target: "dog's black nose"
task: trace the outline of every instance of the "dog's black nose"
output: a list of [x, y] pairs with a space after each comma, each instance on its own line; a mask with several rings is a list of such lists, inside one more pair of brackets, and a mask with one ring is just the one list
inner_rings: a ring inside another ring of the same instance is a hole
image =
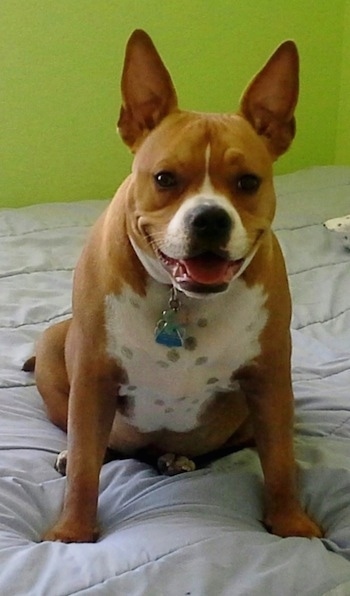
[[232, 221], [229, 215], [225, 209], [216, 205], [200, 205], [193, 210], [189, 215], [187, 222], [193, 235], [198, 239], [212, 241], [219, 241], [222, 243], [228, 241], [232, 226]]

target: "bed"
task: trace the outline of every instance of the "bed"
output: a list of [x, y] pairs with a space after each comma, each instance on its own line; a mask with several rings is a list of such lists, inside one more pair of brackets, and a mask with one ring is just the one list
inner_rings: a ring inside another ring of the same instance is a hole
[[262, 524], [262, 476], [256, 452], [248, 448], [218, 460], [201, 470], [175, 477], [160, 477], [150, 466], [131, 459], [106, 463], [101, 472], [99, 520], [103, 532], [97, 544], [70, 544], [40, 542], [41, 535], [56, 519], [62, 505], [65, 481], [54, 469], [56, 454], [66, 447], [66, 435], [48, 421], [32, 375], [20, 371], [23, 361], [32, 353], [34, 341], [45, 327], [70, 315], [72, 272], [89, 228], [107, 203], [103, 201], [39, 205], [0, 211], [0, 335], [1, 357], [0, 390], [0, 596], [128, 595], [133, 596], [321, 596], [348, 596], [350, 592], [350, 254], [322, 224], [326, 219], [350, 214], [350, 167], [318, 167], [275, 178], [279, 205], [275, 225], [286, 259], [294, 304], [292, 327], [293, 347], [293, 378], [296, 403], [295, 446], [300, 469], [300, 488], [303, 505], [325, 527], [325, 539], [280, 538], [267, 533]]

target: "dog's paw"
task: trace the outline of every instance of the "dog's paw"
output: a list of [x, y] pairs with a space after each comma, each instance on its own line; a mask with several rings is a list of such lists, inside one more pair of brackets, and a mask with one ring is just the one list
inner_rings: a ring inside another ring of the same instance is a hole
[[267, 516], [264, 523], [269, 532], [283, 538], [288, 537], [322, 538], [324, 534], [321, 528], [303, 511], [298, 509], [298, 510], [286, 512], [280, 512], [268, 515]]
[[46, 532], [42, 538], [42, 541], [52, 541], [66, 543], [95, 543], [99, 536], [99, 531], [96, 527], [92, 530], [84, 526], [84, 527], [74, 524], [66, 524], [58, 522], [55, 526]]
[[166, 475], [170, 476], [193, 471], [196, 469], [195, 463], [191, 460], [184, 456], [178, 456], [174, 454], [168, 453], [158, 458], [157, 462], [157, 466], [160, 473]]
[[62, 476], [66, 476], [67, 460], [68, 452], [69, 451], [65, 450], [58, 454], [54, 467]]

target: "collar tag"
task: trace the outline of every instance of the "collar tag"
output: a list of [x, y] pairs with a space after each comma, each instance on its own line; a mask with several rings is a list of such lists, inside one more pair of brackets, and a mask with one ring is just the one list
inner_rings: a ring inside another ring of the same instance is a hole
[[172, 287], [170, 291], [170, 295], [167, 309], [163, 311], [162, 316], [157, 323], [154, 331], [154, 335], [156, 343], [170, 347], [183, 347], [185, 338], [185, 326], [181, 319], [180, 313], [181, 303], [178, 297], [177, 291], [175, 287]]

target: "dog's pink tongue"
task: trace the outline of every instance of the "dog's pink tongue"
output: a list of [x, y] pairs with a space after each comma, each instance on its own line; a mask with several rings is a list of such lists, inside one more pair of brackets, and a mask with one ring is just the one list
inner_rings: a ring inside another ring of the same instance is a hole
[[201, 255], [181, 261], [180, 262], [182, 266], [185, 270], [188, 277], [193, 281], [197, 283], [210, 285], [228, 283], [239, 268], [240, 266], [240, 262], [231, 262], [212, 254], [204, 254], [206, 255]]

